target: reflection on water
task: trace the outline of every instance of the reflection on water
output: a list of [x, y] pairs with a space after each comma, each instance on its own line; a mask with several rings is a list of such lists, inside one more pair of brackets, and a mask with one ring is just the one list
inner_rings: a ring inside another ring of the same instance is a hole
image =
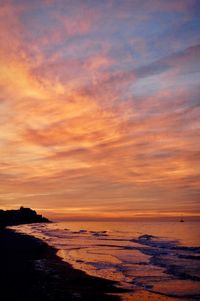
[[58, 248], [58, 255], [78, 269], [83, 270], [89, 274], [104, 278], [118, 281], [118, 285], [130, 289], [130, 293], [122, 295], [124, 300], [200, 300], [200, 230], [198, 222], [189, 222], [185, 223], [171, 222], [152, 222], [145, 222], [118, 223], [110, 222], [106, 223], [96, 222], [67, 222], [48, 224], [40, 224], [24, 225], [12, 227], [18, 231], [33, 235], [44, 240], [50, 245]]

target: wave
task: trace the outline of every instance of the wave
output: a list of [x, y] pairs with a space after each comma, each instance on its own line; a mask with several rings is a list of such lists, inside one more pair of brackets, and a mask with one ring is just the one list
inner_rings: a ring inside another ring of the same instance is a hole
[[117, 280], [120, 286], [134, 290], [141, 289], [152, 293], [178, 297], [189, 296], [195, 300], [200, 297], [200, 247], [196, 246], [188, 246], [180, 245], [179, 239], [171, 239], [146, 233], [139, 235], [136, 233], [132, 234], [128, 232], [88, 229], [72, 229], [68, 227], [59, 227], [59, 224], [40, 225], [32, 224], [34, 225], [12, 227], [18, 231], [24, 232], [45, 240], [52, 246], [58, 248], [58, 255], [64, 260], [73, 265], [75, 268], [80, 269], [91, 275], [113, 280]]

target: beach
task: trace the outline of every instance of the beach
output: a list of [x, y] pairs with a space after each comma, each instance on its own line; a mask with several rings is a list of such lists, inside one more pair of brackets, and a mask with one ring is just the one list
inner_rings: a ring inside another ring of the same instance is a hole
[[0, 300], [5, 301], [9, 300], [16, 301], [38, 301], [42, 300], [46, 301], [75, 300], [102, 300], [109, 301], [120, 300], [115, 294], [123, 290], [116, 288], [113, 281], [106, 280], [86, 275], [84, 272], [74, 269], [69, 265], [56, 256], [56, 249], [49, 246], [40, 240], [30, 236], [17, 233], [11, 230], [5, 229], [0, 229]]
[[[53, 282], [51, 295], [55, 294], [53, 288], [58, 287], [62, 284], [67, 293], [72, 292], [79, 299], [79, 291], [83, 300], [111, 300], [136, 301], [189, 301], [200, 300], [200, 243], [199, 239], [200, 235], [199, 222], [187, 220], [184, 224], [176, 221], [137, 221], [116, 223], [112, 222], [63, 222], [27, 224], [9, 227], [19, 233], [25, 234], [37, 238], [41, 245], [46, 244], [56, 252], [57, 258], [62, 267], [64, 274], [59, 274], [61, 279], [57, 282], [57, 276], [50, 279], [49, 283]], [[55, 257], [50, 256], [46, 262], [47, 252], [44, 260], [35, 260], [36, 268], [44, 271], [49, 269], [58, 270], [54, 263]], [[63, 289], [61, 285], [58, 291], [60, 293]], [[64, 281], [67, 274], [68, 281]], [[48, 275], [53, 275], [50, 270]]]

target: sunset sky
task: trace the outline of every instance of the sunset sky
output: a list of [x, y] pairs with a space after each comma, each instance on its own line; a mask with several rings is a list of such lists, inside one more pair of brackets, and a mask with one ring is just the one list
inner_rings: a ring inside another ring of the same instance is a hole
[[16, 208], [21, 205], [31, 207], [48, 216], [72, 218], [128, 218], [136, 216], [200, 215], [200, 80], [199, 76], [200, 66], [200, 2], [193, 0], [78, 0], [0, 0], [0, 191], [0, 207], [4, 209]]

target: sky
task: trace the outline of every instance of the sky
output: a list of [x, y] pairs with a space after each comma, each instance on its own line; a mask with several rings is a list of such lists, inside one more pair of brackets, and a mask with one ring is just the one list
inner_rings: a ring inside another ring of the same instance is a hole
[[73, 0], [0, 0], [0, 178], [0, 207], [6, 209], [17, 208], [21, 205], [31, 207], [48, 216], [73, 219], [112, 218], [127, 219], [135, 217], [200, 215], [200, 76], [200, 4], [198, 0]]

